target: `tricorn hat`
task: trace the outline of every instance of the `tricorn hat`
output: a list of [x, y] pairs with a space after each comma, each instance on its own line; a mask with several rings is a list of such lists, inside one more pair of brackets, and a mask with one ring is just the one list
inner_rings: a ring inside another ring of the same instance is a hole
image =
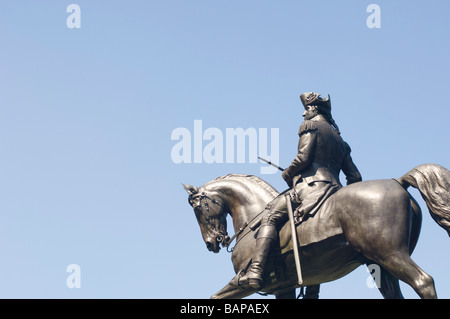
[[300, 95], [300, 99], [304, 107], [306, 108], [306, 106], [314, 105], [318, 107], [319, 112], [329, 114], [331, 114], [331, 102], [329, 93], [327, 99], [322, 98], [318, 93], [311, 92], [307, 92]]

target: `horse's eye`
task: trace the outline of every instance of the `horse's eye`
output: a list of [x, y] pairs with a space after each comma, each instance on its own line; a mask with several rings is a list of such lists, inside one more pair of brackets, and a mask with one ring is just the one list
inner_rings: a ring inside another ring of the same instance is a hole
[[194, 198], [189, 200], [190, 205], [194, 207], [195, 209], [195, 206], [199, 206], [200, 205], [200, 201], [199, 198]]

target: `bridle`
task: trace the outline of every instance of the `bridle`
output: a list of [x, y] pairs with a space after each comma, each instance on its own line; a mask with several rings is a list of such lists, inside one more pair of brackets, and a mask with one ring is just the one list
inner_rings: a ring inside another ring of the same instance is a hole
[[[208, 217], [205, 219], [207, 224], [209, 225], [215, 237], [217, 242], [218, 242], [224, 247], [228, 247], [231, 241], [226, 230], [217, 229], [217, 227], [212, 218], [210, 218], [211, 209], [212, 205], [220, 207], [221, 211], [226, 209], [223, 203], [218, 202], [215, 198], [208, 196], [204, 191], [198, 195], [190, 196], [189, 201], [191, 205], [194, 205], [194, 199], [199, 199], [199, 205], [194, 206], [194, 211], [196, 207], [200, 207], [201, 211], [206, 213]], [[212, 216], [217, 216], [216, 210], [213, 211], [214, 215]]]
[[[248, 227], [249, 223], [245, 222], [234, 235], [230, 238], [226, 230], [217, 230], [215, 223], [211, 220], [210, 215], [210, 208], [213, 204], [219, 207], [223, 210], [227, 208], [215, 199], [207, 195], [205, 191], [199, 194], [191, 194], [189, 197], [189, 203], [194, 206], [194, 200], [198, 198], [200, 203], [193, 208], [199, 207], [203, 213], [203, 209], [207, 213], [208, 217], [205, 221], [209, 224], [216, 239], [221, 245], [223, 247], [227, 249], [227, 252], [231, 253], [235, 247], [229, 248], [230, 244]], [[252, 221], [258, 217], [262, 212], [253, 217]], [[251, 227], [250, 232], [254, 230]], [[235, 245], [240, 241], [238, 240]], [[211, 203], [209, 205], [208, 201]]]

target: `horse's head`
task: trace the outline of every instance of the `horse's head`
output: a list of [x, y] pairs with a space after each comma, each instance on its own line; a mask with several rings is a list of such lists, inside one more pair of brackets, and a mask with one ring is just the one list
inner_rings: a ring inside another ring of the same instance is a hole
[[228, 211], [226, 207], [225, 202], [220, 196], [218, 192], [213, 190], [208, 190], [190, 185], [182, 184], [189, 195], [189, 203], [193, 208], [202, 233], [203, 240], [204, 240], [209, 251], [216, 253], [220, 252], [220, 244], [226, 242], [229, 238], [227, 234], [227, 223], [226, 216]]

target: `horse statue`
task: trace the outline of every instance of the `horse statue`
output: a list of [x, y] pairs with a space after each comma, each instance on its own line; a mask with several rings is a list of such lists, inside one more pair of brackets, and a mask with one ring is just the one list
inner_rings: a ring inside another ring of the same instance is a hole
[[[342, 188], [325, 201], [316, 214], [305, 219], [296, 227], [303, 280], [301, 287], [317, 285], [343, 277], [361, 265], [379, 264], [381, 276], [379, 290], [384, 298], [403, 298], [399, 284], [399, 279], [410, 285], [421, 298], [437, 298], [433, 278], [422, 270], [410, 257], [418, 241], [422, 220], [422, 213], [417, 201], [406, 191], [410, 185], [418, 189], [428, 208], [431, 216], [450, 236], [450, 172], [445, 168], [436, 164], [424, 164], [418, 166], [399, 178], [358, 182]], [[231, 258], [236, 275], [225, 287], [210, 298], [243, 298], [257, 292], [254, 288], [241, 284], [239, 279], [250, 265], [258, 229], [258, 222], [264, 214], [266, 205], [280, 194], [269, 184], [255, 175], [229, 174], [210, 181], [200, 187], [182, 184], [189, 194], [189, 203], [193, 208], [208, 250], [218, 254], [221, 245], [229, 249], [230, 243], [235, 240]], [[278, 298], [295, 298], [295, 289], [299, 287], [293, 253], [291, 230], [288, 223], [280, 229], [276, 247], [272, 251], [264, 277], [264, 285], [260, 293], [273, 294]], [[227, 232], [227, 213], [231, 215], [235, 235], [230, 239]]]

